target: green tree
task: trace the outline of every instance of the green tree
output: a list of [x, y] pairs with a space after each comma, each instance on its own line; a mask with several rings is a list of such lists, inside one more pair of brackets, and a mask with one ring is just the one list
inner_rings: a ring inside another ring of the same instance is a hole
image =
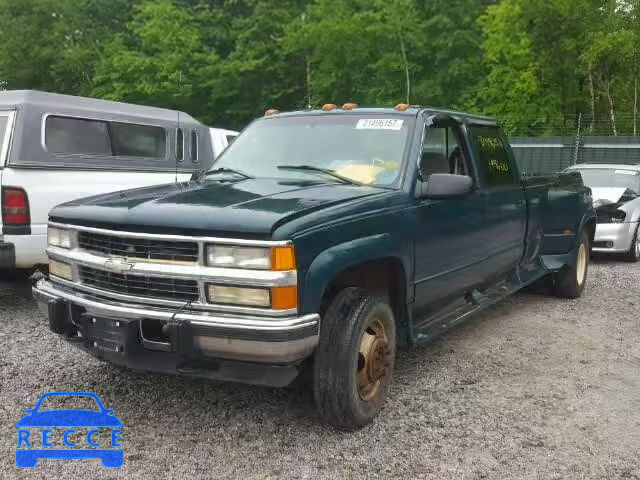
[[199, 104], [196, 99], [203, 97], [202, 90], [209, 86], [208, 79], [219, 74], [219, 56], [204, 43], [202, 23], [207, 20], [210, 11], [204, 6], [193, 10], [183, 9], [170, 0], [150, 0], [138, 5], [132, 20], [127, 24], [124, 32], [120, 33], [105, 47], [102, 60], [96, 70], [93, 95], [103, 98], [188, 110], [195, 115], [207, 117], [206, 105]]
[[304, 107], [305, 88], [304, 71], [304, 57], [285, 48], [285, 29], [303, 13], [305, 3], [298, 0], [228, 0], [222, 9], [226, 17], [224, 24], [228, 25], [232, 46], [223, 59], [220, 76], [210, 79], [212, 86], [213, 104], [217, 121], [224, 125], [230, 125], [240, 128], [252, 119], [264, 113], [267, 108], [276, 107], [283, 110]]
[[590, 47], [581, 55], [586, 70], [594, 77], [604, 93], [608, 104], [608, 111], [613, 134], [618, 135], [616, 120], [616, 106], [614, 98], [613, 86], [623, 75], [629, 74], [634, 61], [635, 45], [636, 36], [633, 31], [621, 29], [608, 32], [595, 32], [591, 37]]
[[422, 40], [413, 53], [417, 65], [416, 98], [420, 103], [449, 108], [479, 110], [483, 107], [475, 101], [478, 91], [484, 83], [488, 72], [483, 59], [483, 32], [478, 22], [478, 18], [483, 15], [488, 5], [492, 4], [493, 0], [431, 0], [418, 3], [418, 14], [422, 21], [420, 28]]
[[413, 0], [316, 0], [287, 28], [284, 46], [287, 50], [304, 58], [303, 66], [307, 91], [306, 97], [309, 104], [355, 101], [361, 104], [391, 104], [416, 99], [412, 92], [418, 67], [416, 53], [424, 44], [424, 33], [419, 15]]
[[543, 95], [543, 90], [538, 76], [539, 66], [535, 58], [533, 42], [527, 30], [527, 21], [523, 11], [524, 6], [522, 0], [502, 0], [501, 2], [488, 8], [486, 14], [480, 18], [480, 24], [483, 28], [486, 37], [483, 44], [485, 65], [490, 69], [485, 86], [479, 89], [477, 102], [484, 112], [500, 117], [505, 127], [513, 133], [526, 133], [527, 128], [543, 123], [551, 113], [554, 101], [550, 102]]
[[0, 77], [6, 84], [7, 89], [29, 88], [81, 95], [91, 93], [95, 66], [100, 60], [104, 46], [129, 16], [135, 1], [115, 0], [104, 2], [93, 0], [0, 0]]

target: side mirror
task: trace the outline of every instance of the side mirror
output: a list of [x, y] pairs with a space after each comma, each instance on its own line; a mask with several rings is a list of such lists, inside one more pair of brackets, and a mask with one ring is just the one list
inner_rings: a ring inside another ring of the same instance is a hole
[[445, 174], [431, 174], [425, 182], [421, 182], [419, 195], [421, 198], [438, 199], [442, 199], [463, 197], [471, 193], [474, 189], [474, 183], [472, 177], [463, 175]]

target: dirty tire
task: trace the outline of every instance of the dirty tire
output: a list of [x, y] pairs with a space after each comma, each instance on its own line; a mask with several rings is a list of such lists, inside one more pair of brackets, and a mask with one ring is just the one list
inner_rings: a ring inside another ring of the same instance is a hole
[[396, 342], [395, 322], [393, 313], [388, 303], [360, 288], [350, 287], [344, 289], [333, 299], [321, 323], [320, 339], [314, 361], [313, 382], [315, 402], [323, 419], [341, 430], [354, 430], [369, 424], [379, 413], [383, 405], [388, 387], [392, 379]]
[[637, 263], [640, 259], [640, 238], [638, 237], [639, 229], [640, 227], [637, 227], [629, 250], [625, 255], [626, 260], [632, 263]]
[[579, 235], [578, 249], [577, 253], [576, 266], [563, 269], [555, 275], [554, 285], [553, 290], [555, 295], [562, 298], [579, 298], [583, 291], [586, 283], [590, 256], [590, 251], [589, 238], [586, 232], [582, 231]]

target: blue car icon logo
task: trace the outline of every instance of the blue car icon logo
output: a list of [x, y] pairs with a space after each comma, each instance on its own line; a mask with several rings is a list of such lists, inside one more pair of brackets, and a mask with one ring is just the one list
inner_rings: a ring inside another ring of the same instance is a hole
[[[105, 408], [97, 395], [90, 392], [61, 391], [46, 393], [42, 395], [33, 409], [25, 409], [26, 414], [15, 424], [18, 428], [18, 447], [15, 451], [15, 464], [21, 468], [31, 468], [36, 466], [39, 459], [76, 459], [99, 458], [104, 467], [113, 468], [122, 467], [124, 460], [124, 453], [120, 443], [122, 422], [114, 415], [114, 410]], [[100, 410], [64, 409], [38, 411], [44, 400], [50, 397], [65, 397], [88, 397], [94, 399]], [[64, 431], [59, 438], [66, 448], [54, 448], [54, 429]], [[84, 444], [94, 448], [83, 448]]]

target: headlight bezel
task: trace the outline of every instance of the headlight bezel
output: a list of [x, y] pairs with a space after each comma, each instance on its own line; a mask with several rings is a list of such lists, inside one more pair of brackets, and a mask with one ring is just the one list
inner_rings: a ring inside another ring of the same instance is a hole
[[67, 249], [71, 249], [71, 230], [58, 227], [53, 227], [49, 226], [47, 230], [47, 244], [50, 246]]

